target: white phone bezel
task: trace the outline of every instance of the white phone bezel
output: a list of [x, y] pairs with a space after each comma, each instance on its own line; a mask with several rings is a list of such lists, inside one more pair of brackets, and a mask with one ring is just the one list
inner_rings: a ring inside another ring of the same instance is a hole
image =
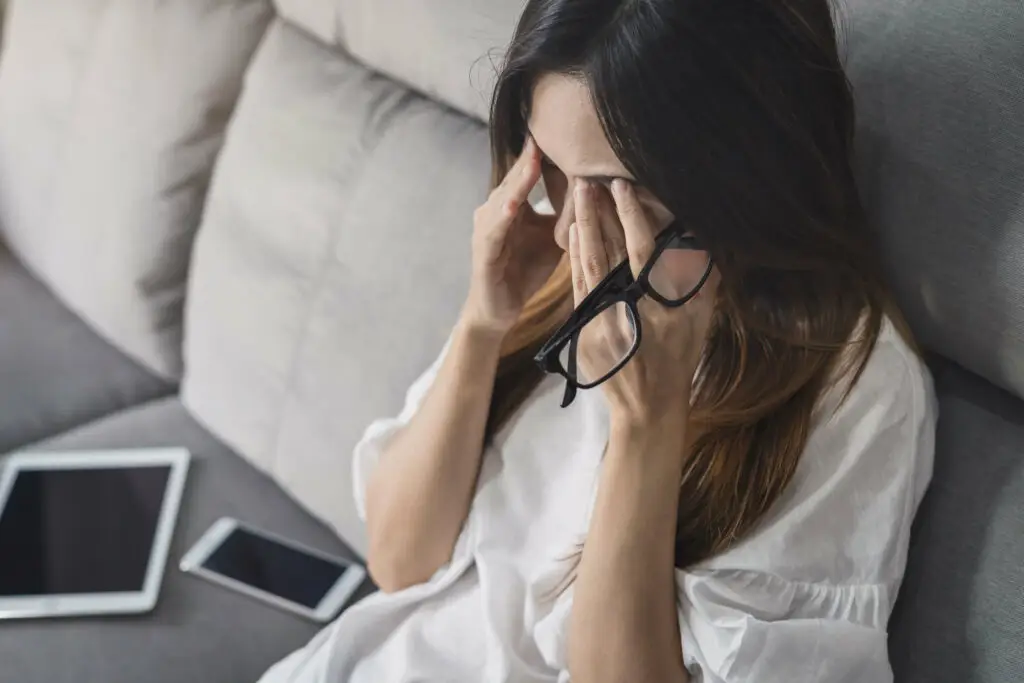
[[151, 611], [156, 604], [183, 493], [190, 457], [188, 450], [180, 448], [108, 451], [34, 452], [15, 453], [2, 460], [3, 468], [0, 472], [0, 515], [2, 515], [18, 474], [23, 471], [52, 470], [72, 470], [145, 467], [168, 467], [169, 471], [142, 589], [140, 591], [32, 596], [0, 597], [0, 619], [142, 613]]
[[[331, 555], [281, 536], [252, 526], [230, 517], [223, 517], [215, 522], [186, 553], [179, 564], [181, 570], [292, 613], [323, 623], [332, 619], [351, 598], [366, 577], [366, 569], [353, 561]], [[312, 609], [206, 568], [204, 563], [229, 535], [237, 528], [307, 554], [347, 567], [335, 583], [325, 594], [316, 608]]]

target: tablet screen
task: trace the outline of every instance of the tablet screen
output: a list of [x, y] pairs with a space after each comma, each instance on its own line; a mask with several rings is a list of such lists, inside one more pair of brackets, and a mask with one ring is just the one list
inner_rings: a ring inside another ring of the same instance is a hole
[[171, 467], [162, 465], [71, 470], [24, 469], [18, 472], [0, 518], [0, 597], [142, 591], [144, 584]]

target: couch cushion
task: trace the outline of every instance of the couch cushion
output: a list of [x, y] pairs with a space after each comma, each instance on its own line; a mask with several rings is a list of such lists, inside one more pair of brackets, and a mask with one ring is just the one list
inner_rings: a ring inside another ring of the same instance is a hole
[[0, 244], [0, 453], [118, 410], [172, 392], [172, 385], [154, 376], [101, 339], [53, 297], [45, 287], [31, 276]]
[[185, 446], [194, 454], [158, 605], [153, 613], [139, 616], [0, 623], [0, 657], [3, 681], [45, 681], [49, 683], [80, 683], [91, 681], [110, 683], [181, 683], [185, 681], [207, 681], [219, 683], [253, 683], [268, 666], [307, 641], [317, 629], [315, 624], [180, 572], [176, 567], [185, 551], [220, 516], [232, 516], [329, 552], [343, 554], [347, 552], [331, 532], [304, 513], [279, 488], [199, 427], [176, 398], [168, 398], [115, 415], [39, 445], [39, 449], [82, 449], [161, 446]]
[[890, 651], [896, 678], [901, 683], [1007, 683], [1024, 680], [1024, 456], [1024, 403], [951, 364], [941, 363], [934, 368], [941, 407], [933, 482], [919, 512], [912, 539], [908, 568], [890, 626]]
[[269, 0], [180, 0], [173, 2], [139, 2], [135, 0], [12, 0], [9, 4], [3, 58], [0, 64], [0, 229], [11, 248], [69, 306], [115, 344], [159, 374], [175, 378], [180, 372], [182, 298], [191, 239], [199, 219], [211, 169], [247, 64], [273, 12]]
[[924, 344], [1024, 398], [1024, 4], [1019, 0], [845, 0], [848, 70], [857, 95], [860, 184], [871, 215], [880, 227], [888, 262], [901, 301]]
[[320, 0], [274, 0], [281, 15], [309, 31], [328, 44], [339, 46], [371, 68], [403, 82], [415, 89], [481, 120], [487, 120], [491, 93], [502, 57], [526, 0], [321, 0]]
[[486, 133], [483, 127], [431, 102], [333, 52], [281, 20], [273, 25], [253, 64], [219, 162], [194, 253], [187, 314], [185, 402], [205, 425], [282, 484], [361, 549], [363, 534], [350, 494], [350, 452], [370, 419], [399, 410], [405, 389], [439, 351], [465, 298], [473, 210], [487, 194], [490, 167]]

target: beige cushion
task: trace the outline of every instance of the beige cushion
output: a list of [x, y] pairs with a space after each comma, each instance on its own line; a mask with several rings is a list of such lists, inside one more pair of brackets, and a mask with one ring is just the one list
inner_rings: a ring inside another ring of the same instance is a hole
[[438, 353], [463, 301], [468, 274], [472, 211], [487, 194], [490, 162], [484, 127], [418, 96], [321, 45], [306, 34], [279, 20], [271, 28], [253, 63], [217, 167], [193, 259], [186, 324], [184, 400], [195, 416], [220, 438], [265, 471], [358, 548], [365, 548], [351, 496], [351, 450], [371, 419], [399, 411], [405, 390]]
[[103, 335], [146, 366], [167, 377], [180, 373], [181, 311], [188, 252], [202, 208], [209, 175], [246, 66], [273, 12], [268, 0], [180, 0], [156, 3], [133, 0], [14, 0], [9, 3], [3, 59], [0, 63], [0, 229], [13, 252], [72, 308]]
[[486, 120], [490, 95], [503, 52], [511, 37], [526, 0], [274, 0], [281, 14], [329, 44], [339, 45], [369, 67], [393, 77], [432, 97], [481, 120]]

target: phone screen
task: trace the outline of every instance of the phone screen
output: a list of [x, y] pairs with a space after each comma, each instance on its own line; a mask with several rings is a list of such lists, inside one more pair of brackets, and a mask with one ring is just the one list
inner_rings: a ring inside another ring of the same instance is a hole
[[350, 565], [318, 557], [237, 526], [202, 564], [203, 568], [314, 610]]

